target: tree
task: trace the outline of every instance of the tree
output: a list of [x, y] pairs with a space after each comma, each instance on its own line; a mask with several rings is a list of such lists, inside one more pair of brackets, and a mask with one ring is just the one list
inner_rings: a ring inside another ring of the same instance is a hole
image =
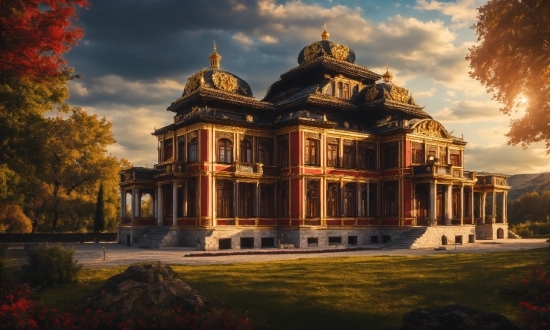
[[89, 6], [88, 0], [1, 0], [0, 5], [0, 71], [5, 76], [21, 78], [28, 78], [44, 82], [59, 75], [66, 62], [61, 56], [71, 48], [83, 35], [83, 30], [73, 25], [73, 20], [78, 19], [75, 6], [85, 7]]
[[511, 120], [510, 130], [506, 135], [511, 146], [520, 143], [525, 149], [530, 143], [545, 141], [548, 154], [550, 151], [550, 0], [490, 0], [479, 8], [478, 21], [473, 27], [477, 35], [478, 44], [470, 48], [466, 59], [470, 61], [470, 76], [478, 80], [486, 87], [488, 92], [493, 94], [493, 99], [504, 105], [500, 110], [505, 114], [511, 114], [524, 100], [526, 108], [523, 118]]
[[97, 232], [102, 232], [105, 228], [105, 220], [104, 197], [104, 192], [103, 183], [101, 183], [100, 186], [98, 194], [97, 199], [95, 210], [94, 223], [94, 231]]

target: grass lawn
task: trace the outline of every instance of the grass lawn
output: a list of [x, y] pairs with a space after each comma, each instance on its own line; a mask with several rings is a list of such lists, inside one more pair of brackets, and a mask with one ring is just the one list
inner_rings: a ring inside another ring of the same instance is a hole
[[[412, 309], [458, 303], [486, 311], [498, 311], [516, 322], [517, 299], [500, 291], [509, 283], [512, 275], [528, 274], [532, 264], [540, 264], [550, 256], [550, 248], [533, 250], [493, 253], [416, 256], [397, 256], [302, 259], [289, 261], [205, 266], [172, 266], [182, 279], [217, 306], [223, 302], [235, 312], [246, 313], [256, 321], [266, 320], [265, 328], [276, 329], [399, 329], [404, 314]], [[42, 292], [39, 297], [49, 305], [65, 310], [91, 296], [106, 278], [123, 271], [125, 267], [83, 270], [80, 283], [60, 286]]]

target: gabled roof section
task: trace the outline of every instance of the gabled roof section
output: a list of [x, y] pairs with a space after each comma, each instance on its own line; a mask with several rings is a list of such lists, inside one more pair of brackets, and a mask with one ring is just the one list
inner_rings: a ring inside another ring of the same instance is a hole
[[208, 88], [198, 87], [192, 92], [182, 97], [179, 98], [170, 105], [167, 109], [169, 111], [178, 112], [181, 110], [195, 106], [205, 106], [212, 102], [229, 104], [227, 105], [242, 107], [250, 109], [272, 111], [274, 108], [271, 103], [259, 101], [254, 98], [220, 90]]

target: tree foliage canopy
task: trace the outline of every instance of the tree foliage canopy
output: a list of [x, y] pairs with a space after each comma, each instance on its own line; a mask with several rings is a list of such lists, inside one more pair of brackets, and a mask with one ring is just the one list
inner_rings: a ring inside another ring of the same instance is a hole
[[473, 27], [477, 35], [478, 44], [470, 48], [467, 58], [470, 62], [471, 71], [470, 76], [480, 81], [493, 96], [495, 100], [503, 104], [501, 111], [508, 114], [517, 109], [522, 97], [526, 98], [526, 110], [523, 117], [511, 121], [510, 130], [507, 134], [510, 145], [521, 143], [523, 147], [535, 142], [545, 141], [548, 153], [550, 150], [550, 0], [489, 0], [485, 5], [479, 8], [478, 21]]
[[2, 55], [0, 59], [0, 72], [25, 78], [37, 79], [44, 81], [58, 75], [61, 69], [66, 63], [61, 56], [83, 36], [83, 29], [73, 25], [73, 20], [77, 19], [76, 6], [82, 7], [90, 5], [87, 0], [1, 0], [0, 5], [0, 47]]
[[[78, 108], [71, 109], [66, 102], [69, 96], [67, 84], [73, 77], [74, 69], [66, 67], [66, 62], [62, 57], [83, 35], [83, 30], [73, 24], [77, 17], [76, 7], [88, 7], [88, 0], [0, 0], [0, 224], [14, 222], [13, 217], [2, 216], [2, 210], [18, 210], [17, 219], [31, 221], [33, 232], [56, 230], [83, 231], [93, 229], [94, 207], [100, 184], [104, 181], [104, 192], [106, 229], [112, 229], [116, 224], [118, 201], [118, 174], [121, 164], [119, 160], [108, 154], [107, 147], [115, 142], [109, 121]], [[15, 231], [14, 226], [2, 226], [7, 231]]]

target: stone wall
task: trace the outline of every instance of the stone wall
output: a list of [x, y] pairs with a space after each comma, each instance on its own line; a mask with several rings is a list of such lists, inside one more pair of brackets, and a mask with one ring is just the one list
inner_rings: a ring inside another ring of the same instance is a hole
[[[425, 233], [414, 242], [411, 248], [429, 248], [441, 246], [443, 242], [443, 238], [445, 235], [447, 244], [468, 244], [470, 235], [476, 235], [476, 226], [472, 225], [466, 225], [464, 226], [436, 226], [428, 227]], [[461, 239], [462, 243], [456, 243]]]
[[131, 244], [135, 243], [137, 239], [150, 232], [150, 231], [155, 228], [149, 227], [119, 227], [118, 230], [118, 239], [117, 243], [122, 244], [127, 244], [127, 235], [130, 235]]
[[[482, 224], [476, 226], [476, 236], [480, 239], [490, 239], [488, 240], [496, 239], [500, 239], [507, 238], [508, 234], [508, 223], [495, 223], [491, 224]], [[500, 233], [502, 235], [499, 235], [499, 231]]]

